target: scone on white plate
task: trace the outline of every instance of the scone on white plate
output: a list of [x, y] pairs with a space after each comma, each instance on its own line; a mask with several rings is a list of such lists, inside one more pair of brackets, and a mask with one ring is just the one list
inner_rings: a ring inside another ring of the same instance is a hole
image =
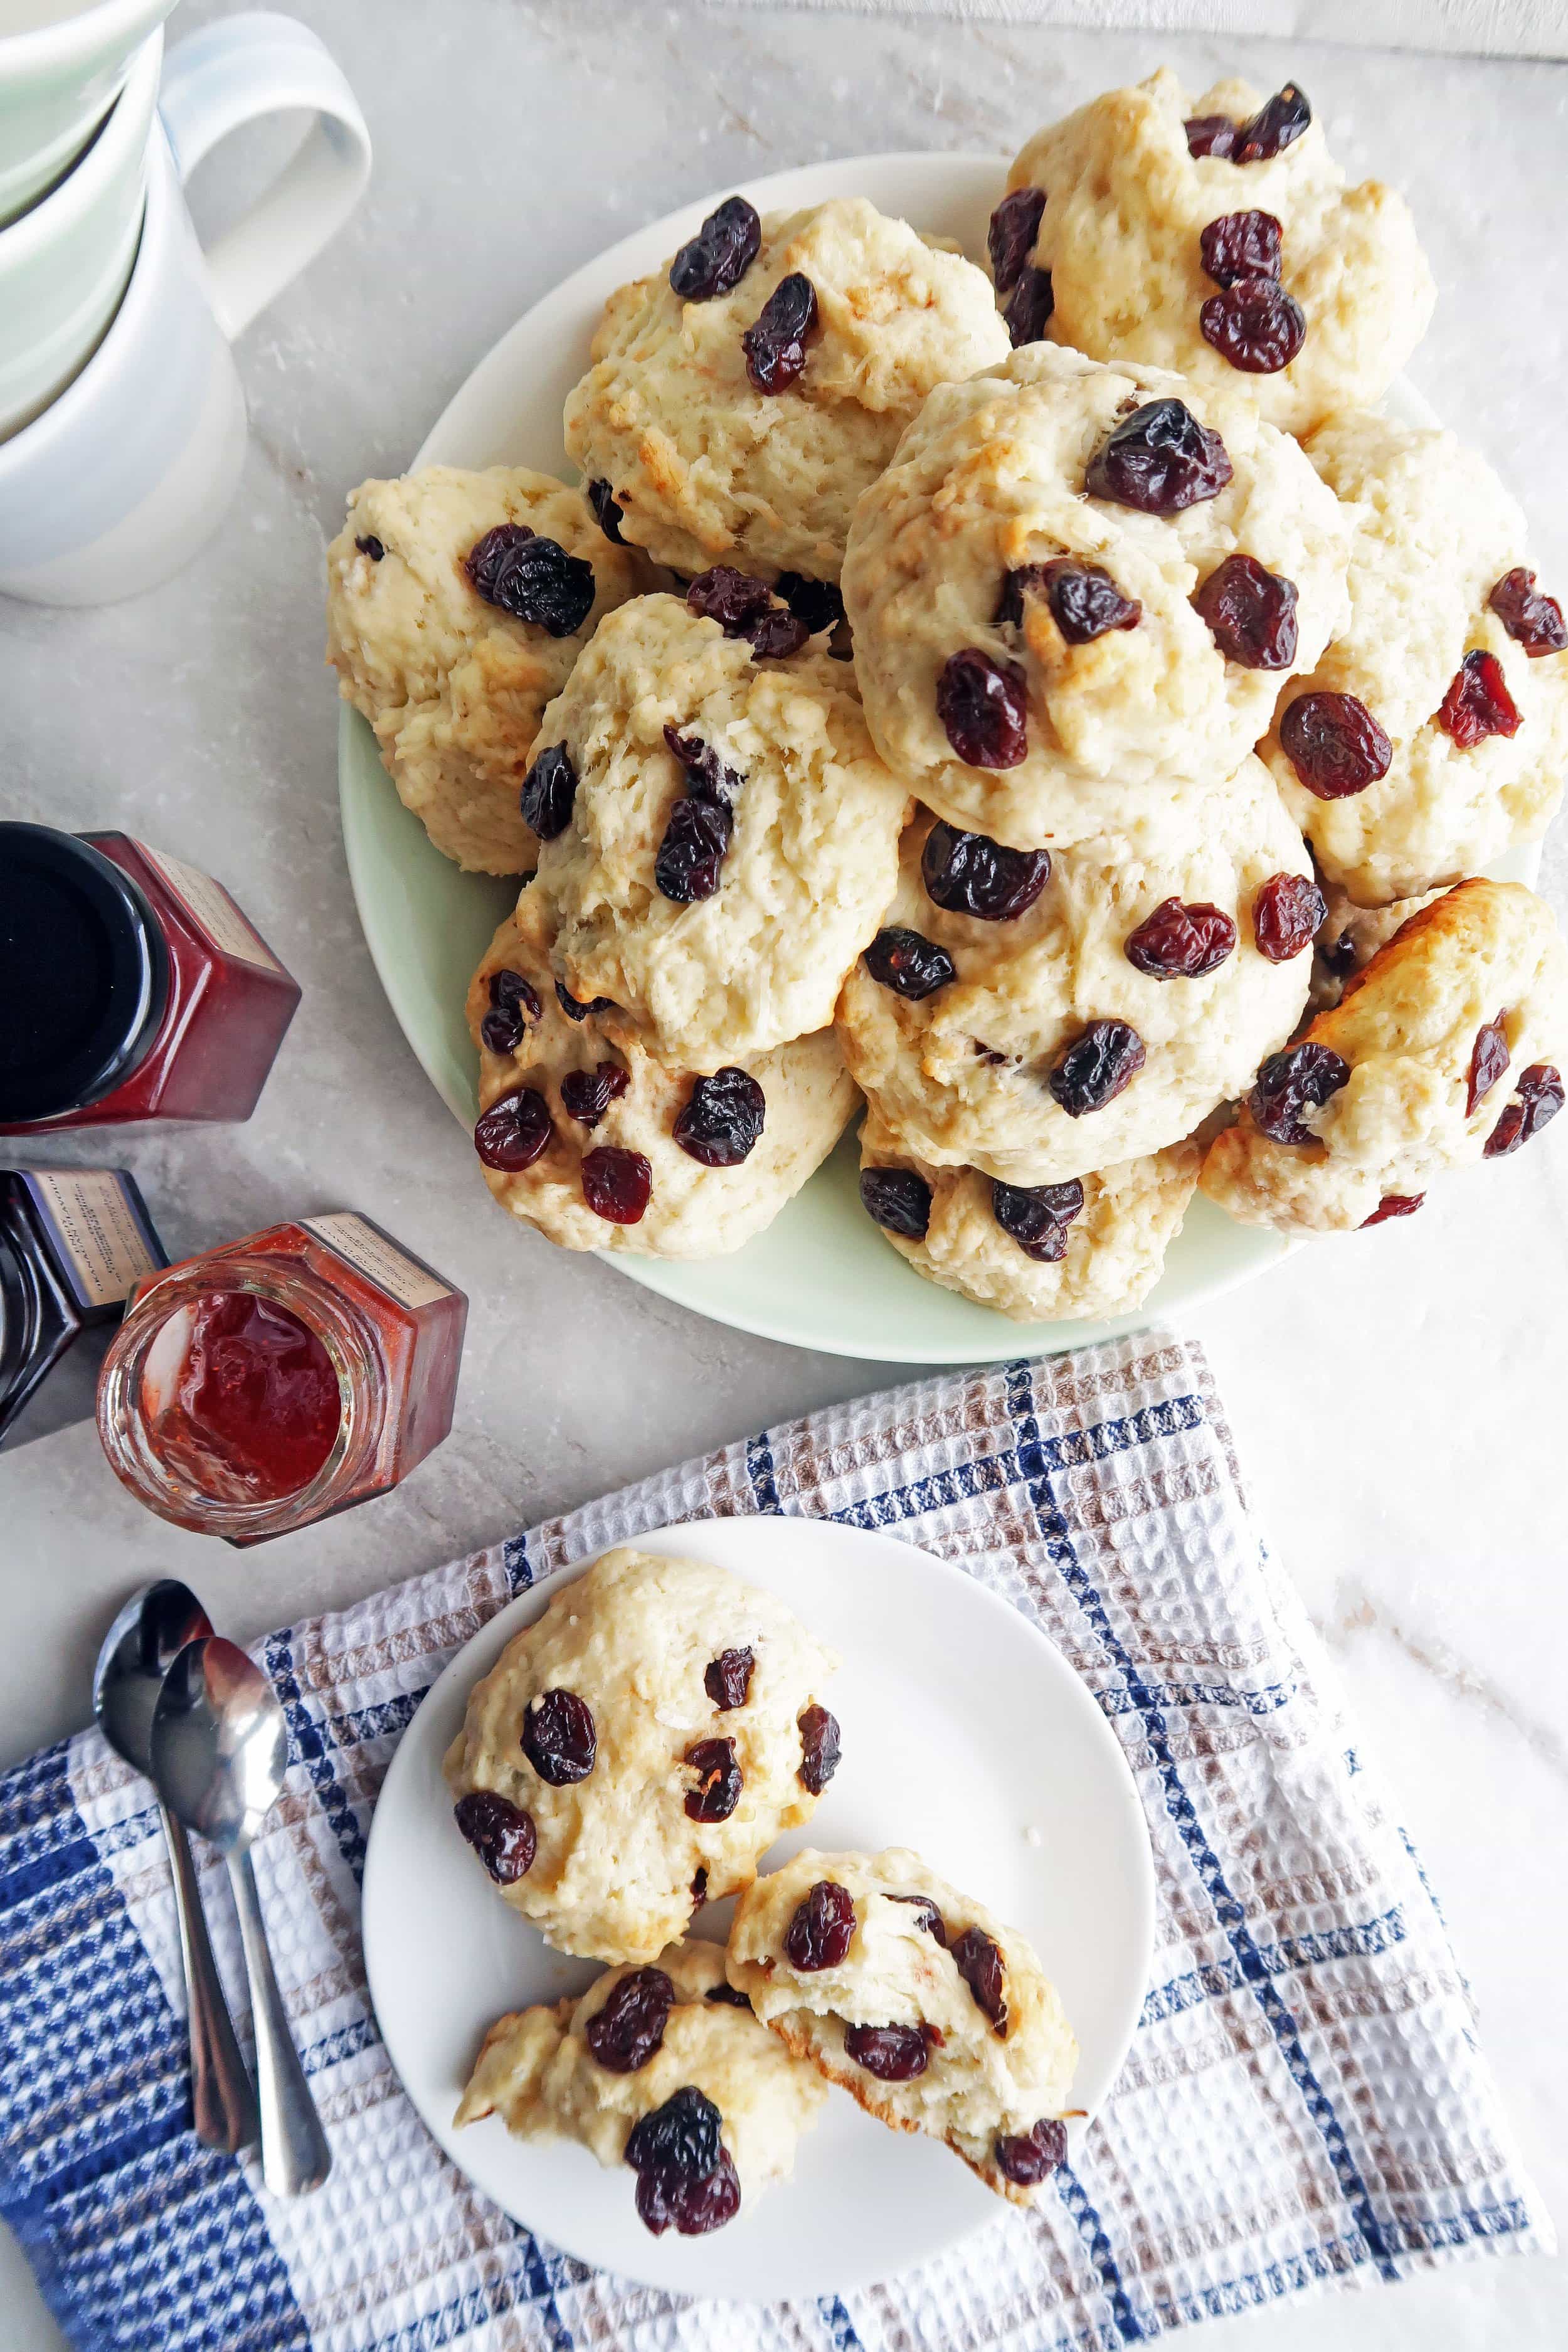
[[703, 2235], [745, 2211], [770, 2185], [791, 2176], [798, 2138], [815, 2124], [828, 2090], [813, 2067], [792, 2057], [727, 1984], [723, 1951], [710, 1943], [681, 1942], [661, 1952], [653, 1965], [609, 1969], [580, 1998], [504, 2015], [489, 2031], [454, 2120], [461, 2126], [495, 2114], [521, 2139], [563, 2137], [578, 2140], [607, 2168], [627, 2163], [637, 2174], [636, 2210], [650, 2231]]
[[1116, 837], [1055, 853], [1014, 851], [922, 814], [904, 835], [899, 888], [879, 931], [845, 982], [837, 1022], [847, 1064], [868, 1099], [917, 1160], [934, 1166], [969, 1167], [1017, 1186], [1062, 1181], [1174, 1145], [1250, 1081], [1259, 1061], [1287, 1041], [1307, 1000], [1311, 943], [1323, 909], [1303, 845], [1264, 769], [1251, 759], [1184, 844]]
[[437, 847], [466, 869], [504, 875], [532, 870], [538, 839], [519, 811], [519, 796], [542, 716], [602, 614], [647, 583], [647, 569], [635, 551], [617, 548], [604, 534], [580, 491], [522, 467], [470, 470], [437, 466], [396, 479], [367, 481], [351, 495], [344, 528], [328, 550], [328, 659], [338, 670], [341, 694], [372, 723], [383, 759], [404, 803], [418, 817]]
[[990, 236], [993, 274], [1016, 342], [1043, 333], [1100, 359], [1129, 359], [1181, 372], [1204, 389], [1239, 387], [1276, 425], [1299, 435], [1335, 406], [1378, 402], [1416, 347], [1434, 310], [1435, 286], [1405, 199], [1376, 181], [1348, 186], [1302, 92], [1291, 82], [1268, 98], [1242, 81], [1226, 80], [1194, 98], [1168, 68], [1139, 86], [1109, 91], [1030, 139], [1013, 163]]
[[808, 1821], [839, 1759], [838, 1727], [818, 1696], [839, 1662], [777, 1599], [710, 1563], [647, 1555], [629, 1546], [610, 1550], [555, 1594], [539, 1620], [514, 1637], [469, 1696], [464, 1726], [444, 1759], [458, 1825], [505, 1899], [559, 1951], [615, 1962], [650, 1960], [682, 1934], [700, 1905], [750, 1885], [759, 1857], [783, 1831]]
[[554, 925], [543, 893], [529, 884], [479, 966], [468, 994], [468, 1024], [480, 1055], [480, 1116], [474, 1137], [485, 1181], [500, 1205], [563, 1247], [700, 1260], [732, 1253], [765, 1227], [830, 1153], [859, 1099], [830, 1027], [702, 1076], [659, 1062], [627, 1029], [610, 1038], [598, 1013], [558, 994], [551, 961]]
[[995, 2193], [1026, 2207], [1066, 2152], [1064, 2126], [1079, 2049], [1058, 1995], [1026, 1939], [930, 1870], [914, 1852], [826, 1853], [807, 1849], [755, 1884], [738, 1904], [726, 1952], [729, 1979], [794, 2055], [805, 2058], [888, 2126], [942, 2138]]
[[860, 1192], [864, 1206], [899, 1253], [923, 1276], [1020, 1321], [1044, 1321], [1117, 1315], [1139, 1306], [1159, 1278], [1170, 1242], [1181, 1224], [1205, 1155], [1194, 1139], [1064, 1182], [1034, 1187], [1009, 1186], [972, 1168], [935, 1167], [918, 1159], [871, 1109], [862, 1128]]
[[1019, 847], [1073, 843], [1092, 834], [1156, 824], [1176, 838], [1202, 824], [1181, 785], [1222, 789], [1267, 728], [1284, 680], [1312, 668], [1345, 617], [1346, 518], [1298, 446], [1242, 397], [1131, 362], [1105, 363], [1041, 342], [964, 383], [935, 392], [855, 511], [842, 583], [867, 720], [881, 755], [920, 797], [944, 815]]
[[608, 616], [543, 719], [533, 775], [561, 780], [552, 812], [538, 811], [544, 839], [535, 887], [547, 896], [557, 927], [552, 949], [556, 975], [579, 1002], [605, 999], [605, 1033], [640, 1038], [675, 1070], [712, 1072], [828, 1025], [843, 978], [872, 934], [893, 889], [908, 793], [879, 760], [865, 727], [850, 664], [832, 657], [820, 635], [784, 656], [766, 655], [684, 599], [666, 594], [637, 599]]
[[1563, 1104], [1563, 1069], [1568, 1057], [1568, 958], [1549, 906], [1522, 886], [1472, 878], [1435, 900], [1408, 920], [1346, 984], [1339, 1006], [1315, 1016], [1300, 1040], [1263, 1065], [1237, 1124], [1213, 1140], [1200, 1179], [1204, 1192], [1239, 1222], [1301, 1233], [1350, 1230], [1416, 1210], [1428, 1186], [1450, 1168], [1508, 1156], [1546, 1126]]
[[1285, 688], [1273, 730], [1261, 748], [1325, 877], [1359, 905], [1378, 906], [1475, 874], [1513, 845], [1539, 838], [1558, 805], [1568, 756], [1568, 625], [1528, 564], [1524, 515], [1488, 464], [1446, 431], [1416, 429], [1360, 412], [1331, 417], [1306, 444], [1308, 455], [1350, 520], [1349, 619], [1311, 670]]
[[665, 268], [612, 296], [592, 345], [592, 367], [566, 400], [565, 446], [588, 480], [616, 503], [624, 537], [684, 574], [726, 562], [773, 577], [788, 571], [817, 582], [837, 580], [854, 500], [887, 463], [900, 433], [934, 384], [962, 378], [1005, 354], [1008, 341], [983, 270], [860, 198], [844, 198], [763, 220], [739, 196], [727, 199]]

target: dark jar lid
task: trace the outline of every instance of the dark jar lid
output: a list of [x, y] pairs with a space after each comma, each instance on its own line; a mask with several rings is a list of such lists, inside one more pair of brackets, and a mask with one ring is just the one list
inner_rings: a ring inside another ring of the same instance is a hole
[[169, 990], [169, 955], [160, 927], [147, 898], [128, 874], [88, 843], [54, 828], [22, 823], [0, 824], [0, 1122], [44, 1120], [100, 1102], [132, 1074], [150, 1048], [163, 1015]]

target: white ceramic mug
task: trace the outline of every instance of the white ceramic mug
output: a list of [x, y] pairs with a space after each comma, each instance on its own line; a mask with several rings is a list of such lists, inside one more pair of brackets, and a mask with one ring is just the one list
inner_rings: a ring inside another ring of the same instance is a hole
[[[107, 604], [157, 584], [185, 564], [222, 521], [237, 483], [246, 446], [246, 404], [228, 343], [321, 248], [353, 208], [370, 170], [370, 143], [359, 109], [339, 68], [313, 33], [289, 17], [260, 11], [220, 20], [176, 47], [165, 65], [162, 113], [149, 147], [145, 219], [136, 261], [121, 309], [91, 360], [48, 410], [0, 446], [0, 592], [47, 604]], [[257, 204], [205, 254], [196, 240], [181, 186], [202, 155], [237, 124], [284, 110], [308, 110], [318, 118], [300, 150]]]
[[163, 59], [161, 27], [143, 44], [100, 133], [73, 169], [50, 193], [0, 231], [0, 440], [38, 415], [68, 384], [96, 348], [120, 303], [135, 257], [141, 231], [149, 139]]
[[19, 215], [68, 170], [114, 102], [133, 55], [169, 13], [174, 0], [100, 0], [100, 5], [82, 6], [79, 0], [0, 0], [0, 226]]

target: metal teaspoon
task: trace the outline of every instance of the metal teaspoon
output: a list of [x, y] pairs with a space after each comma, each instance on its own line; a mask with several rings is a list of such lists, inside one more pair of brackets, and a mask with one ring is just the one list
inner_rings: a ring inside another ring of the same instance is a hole
[[249, 1850], [282, 1789], [288, 1759], [287, 1721], [268, 1679], [235, 1643], [213, 1635], [192, 1643], [174, 1659], [153, 1714], [151, 1741], [154, 1780], [175, 1815], [225, 1854], [231, 1875], [252, 1994], [264, 2179], [271, 2193], [289, 2198], [319, 2187], [331, 2170], [331, 2153], [294, 2044], [270, 1957]]
[[[195, 2129], [202, 2144], [233, 2153], [254, 2143], [259, 2129], [255, 2095], [240, 2054], [224, 1990], [215, 1962], [187, 1832], [160, 1795], [159, 1812], [170, 1856], [187, 2001]], [[95, 1717], [110, 1746], [138, 1772], [152, 1777], [151, 1732], [153, 1713], [165, 1674], [181, 1648], [213, 1631], [204, 1610], [188, 1586], [167, 1578], [142, 1588], [122, 1607], [102, 1643], [95, 1670], [93, 1697]]]

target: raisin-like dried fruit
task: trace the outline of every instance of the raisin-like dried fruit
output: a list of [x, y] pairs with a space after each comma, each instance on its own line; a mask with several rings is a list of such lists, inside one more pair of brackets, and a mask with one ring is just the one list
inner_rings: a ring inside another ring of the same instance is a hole
[[523, 818], [544, 842], [558, 837], [571, 821], [579, 780], [574, 762], [564, 744], [546, 746], [529, 769], [521, 788], [519, 805]]
[[1123, 950], [1128, 961], [1147, 976], [1162, 980], [1206, 976], [1226, 961], [1237, 946], [1237, 931], [1234, 919], [1216, 907], [1204, 902], [1185, 904], [1173, 896], [1162, 902], [1126, 939]]
[[787, 390], [797, 381], [805, 365], [806, 347], [818, 328], [816, 294], [811, 280], [802, 273], [794, 271], [779, 281], [752, 326], [742, 337], [749, 380], [758, 394], [775, 394]]
[[1282, 228], [1278, 217], [1260, 209], [1226, 214], [1208, 223], [1200, 234], [1202, 268], [1218, 285], [1225, 288], [1247, 276], [1279, 278], [1282, 259]]
[[641, 1222], [651, 1197], [652, 1171], [650, 1161], [642, 1152], [616, 1146], [599, 1146], [585, 1153], [581, 1163], [582, 1188], [585, 1203], [596, 1215], [616, 1224], [628, 1225]]
[[679, 2089], [658, 2107], [643, 2116], [633, 2126], [625, 2147], [626, 2161], [637, 2171], [672, 2173], [695, 2181], [709, 2177], [718, 2166], [722, 2151], [721, 2136], [722, 2117], [716, 2105], [696, 2087], [689, 2085]]
[[1460, 750], [1468, 750], [1493, 734], [1513, 737], [1521, 723], [1521, 715], [1510, 693], [1502, 668], [1495, 655], [1481, 649], [1468, 653], [1446, 693], [1436, 716], [1436, 722]]
[[497, 525], [479, 541], [466, 560], [467, 575], [481, 598], [518, 620], [542, 626], [552, 637], [563, 637], [579, 631], [592, 609], [596, 592], [595, 573], [589, 562], [571, 556], [557, 541], [533, 533], [525, 526], [510, 523]]
[[384, 542], [375, 534], [368, 534], [355, 538], [355, 548], [374, 563], [379, 563], [384, 560], [385, 552]]
[[1142, 619], [1142, 603], [1125, 596], [1104, 568], [1067, 557], [1013, 569], [1005, 574], [996, 619], [1002, 624], [1021, 625], [1026, 595], [1044, 595], [1065, 643], [1075, 645], [1086, 644], [1110, 632], [1134, 628]]
[[609, 541], [618, 546], [625, 544], [620, 526], [624, 517], [624, 510], [616, 499], [612, 486], [607, 479], [598, 478], [586, 484], [586, 497], [603, 533]]
[[916, 1923], [922, 1931], [930, 1935], [942, 1948], [948, 1949], [948, 1938], [944, 1922], [935, 1903], [929, 1897], [919, 1895], [892, 1895], [887, 1899], [914, 1907], [921, 1915]]
[[719, 1711], [731, 1711], [745, 1705], [755, 1661], [752, 1648], [746, 1646], [728, 1649], [710, 1661], [704, 1672], [704, 1689]]
[[1116, 425], [1091, 459], [1086, 476], [1087, 494], [1148, 513], [1168, 515], [1217, 496], [1231, 480], [1233, 467], [1219, 434], [1202, 425], [1182, 401], [1166, 397], [1142, 405]]
[[581, 1024], [593, 1015], [611, 1009], [612, 1001], [601, 995], [587, 1001], [576, 999], [558, 980], [555, 984], [555, 993], [562, 1011], [574, 1023]]
[[1192, 597], [1194, 607], [1209, 628], [1222, 656], [1242, 667], [1263, 669], [1289, 668], [1298, 649], [1297, 588], [1288, 577], [1271, 572], [1252, 556], [1233, 553], [1210, 573]]
[[936, 708], [953, 753], [968, 765], [991, 770], [1005, 770], [1018, 765], [1026, 755], [1027, 685], [1023, 668], [1014, 662], [995, 662], [976, 648], [965, 648], [948, 657], [940, 675], [936, 689]]
[[685, 1795], [685, 1810], [689, 1818], [699, 1822], [719, 1822], [732, 1815], [742, 1793], [743, 1777], [736, 1758], [734, 1740], [717, 1737], [695, 1744], [686, 1749], [683, 1762], [699, 1774], [699, 1785]]
[[642, 2067], [661, 2047], [676, 1990], [670, 1978], [658, 1967], [642, 1967], [626, 1973], [584, 2026], [584, 2040], [595, 2059], [609, 2072], [627, 2074]]
[[1561, 1074], [1553, 1065], [1537, 1064], [1526, 1068], [1519, 1080], [1515, 1099], [1506, 1106], [1483, 1150], [1487, 1159], [1510, 1155], [1548, 1125], [1563, 1107], [1564, 1090]]
[[1507, 1069], [1510, 1059], [1505, 1013], [1500, 1012], [1494, 1020], [1483, 1025], [1477, 1033], [1468, 1066], [1466, 1104], [1467, 1117], [1471, 1116]]
[[1037, 2186], [1063, 2162], [1067, 2148], [1067, 2137], [1064, 2126], [1053, 2117], [1037, 2120], [1027, 2135], [998, 2135], [994, 2144], [994, 2155], [998, 2169], [1014, 2184], [1026, 2187]]
[[1184, 125], [1189, 154], [1194, 158], [1212, 157], [1233, 160], [1238, 136], [1238, 127], [1231, 118], [1223, 114], [1186, 119]]
[[1536, 575], [1533, 571], [1519, 566], [1501, 577], [1489, 594], [1488, 604], [1502, 622], [1509, 635], [1522, 646], [1529, 658], [1539, 658], [1568, 649], [1568, 626], [1559, 602], [1535, 587]]
[[706, 1904], [708, 1892], [709, 1874], [706, 1866], [700, 1865], [694, 1874], [690, 1885], [693, 1916]]
[[1237, 128], [1236, 144], [1230, 159], [1239, 164], [1273, 160], [1306, 131], [1312, 119], [1310, 107], [1303, 92], [1294, 83], [1288, 83], [1264, 103], [1256, 115]]
[[655, 882], [661, 894], [675, 904], [687, 904], [710, 898], [720, 887], [722, 865], [733, 834], [733, 811], [725, 804], [689, 796], [673, 806], [655, 861]]
[[1264, 1060], [1247, 1102], [1258, 1130], [1279, 1144], [1309, 1144], [1317, 1139], [1312, 1130], [1303, 1123], [1301, 1114], [1308, 1108], [1321, 1108], [1351, 1080], [1351, 1066], [1334, 1051], [1308, 1038]]
[[749, 635], [754, 656], [759, 659], [785, 659], [799, 652], [808, 640], [810, 632], [805, 623], [782, 605], [774, 605], [759, 616]]
[[923, 1239], [929, 1227], [932, 1194], [929, 1183], [914, 1171], [893, 1168], [866, 1168], [860, 1172], [859, 1190], [862, 1204], [876, 1222], [889, 1231], [912, 1240]]
[[600, 1063], [593, 1072], [574, 1070], [563, 1075], [559, 1085], [563, 1106], [573, 1118], [590, 1130], [596, 1127], [612, 1101], [626, 1094], [630, 1082], [627, 1071], [615, 1063]]
[[900, 2024], [880, 2025], [850, 2025], [846, 2028], [844, 2039], [847, 2056], [876, 2078], [889, 2083], [908, 2082], [924, 2073], [929, 2060], [930, 2042], [923, 2027]]
[[1024, 268], [1005, 308], [1004, 316], [1012, 345], [1016, 349], [1042, 340], [1054, 310], [1054, 289], [1051, 272], [1030, 264]]
[[988, 226], [987, 247], [996, 293], [1006, 294], [1016, 284], [1037, 239], [1047, 200], [1045, 190], [1026, 185], [1008, 193], [993, 211]]
[[694, 1080], [690, 1096], [674, 1121], [673, 1139], [688, 1155], [709, 1168], [730, 1168], [745, 1161], [763, 1131], [766, 1104], [763, 1087], [747, 1071], [731, 1066]]
[[893, 926], [880, 929], [863, 954], [867, 968], [878, 982], [910, 1001], [921, 1001], [953, 982], [957, 969], [946, 950], [911, 928]]
[[1041, 1263], [1058, 1263], [1066, 1253], [1068, 1224], [1081, 1213], [1085, 1201], [1084, 1188], [1079, 1179], [1033, 1187], [1021, 1187], [993, 1179], [992, 1205], [995, 1223], [1030, 1258]]
[[714, 2170], [699, 2180], [668, 2169], [639, 2171], [635, 2201], [639, 2217], [656, 2236], [672, 2224], [680, 2235], [704, 2235], [728, 2223], [741, 2209], [741, 2186], [730, 2152], [721, 2148]]
[[530, 1814], [493, 1790], [482, 1790], [467, 1792], [457, 1803], [453, 1812], [459, 1832], [482, 1860], [491, 1878], [500, 1885], [516, 1884], [527, 1874], [534, 1860], [537, 1842], [535, 1825]]
[[1280, 372], [1298, 355], [1305, 338], [1306, 320], [1300, 306], [1274, 277], [1255, 276], [1237, 278], [1204, 301], [1198, 316], [1203, 337], [1232, 366], [1243, 372], [1266, 374]]
[[794, 1968], [805, 1974], [838, 1967], [847, 1954], [856, 1928], [855, 1906], [849, 1891], [837, 1881], [816, 1881], [795, 1912], [784, 1937], [784, 1953]]
[[970, 1927], [952, 1945], [952, 1958], [979, 2008], [997, 2031], [1005, 2030], [1007, 2019], [1002, 1952], [993, 1939], [978, 1927]]
[[1279, 741], [1302, 785], [1320, 799], [1332, 800], [1358, 793], [1386, 774], [1394, 755], [1389, 738], [1363, 702], [1352, 695], [1330, 692], [1311, 692], [1298, 697], [1287, 707], [1279, 724]]
[[709, 2003], [729, 2005], [750, 2011], [752, 2006], [749, 1997], [738, 1989], [725, 1982], [710, 1987], [704, 1994], [704, 2000]]
[[507, 967], [491, 973], [489, 987], [490, 1004], [481, 1022], [481, 1041], [489, 1051], [504, 1055], [515, 1050], [527, 1028], [541, 1020], [542, 1008], [538, 995], [524, 975]]
[[926, 892], [933, 903], [946, 911], [990, 921], [1012, 920], [1022, 915], [1039, 897], [1050, 877], [1051, 861], [1048, 850], [1015, 850], [980, 833], [963, 831], [942, 820], [932, 826], [921, 851], [921, 875]]
[[668, 281], [675, 293], [686, 301], [703, 301], [728, 292], [739, 282], [760, 249], [762, 225], [756, 210], [743, 198], [737, 195], [726, 199], [704, 220], [696, 235], [679, 248], [669, 268]]
[[686, 593], [688, 607], [695, 615], [717, 621], [729, 637], [746, 637], [758, 616], [768, 610], [773, 602], [773, 591], [763, 579], [721, 563], [698, 575], [689, 583]]
[[545, 1097], [533, 1087], [521, 1087], [502, 1096], [481, 1115], [473, 1130], [476, 1152], [486, 1166], [502, 1172], [521, 1172], [541, 1157], [552, 1139], [553, 1124]]
[[1268, 961], [1278, 963], [1289, 961], [1310, 947], [1328, 911], [1321, 888], [1310, 877], [1282, 872], [1268, 878], [1259, 887], [1253, 905], [1254, 937], [1258, 951]]
[[815, 635], [833, 629], [846, 617], [841, 591], [834, 582], [811, 578], [793, 572], [781, 572], [775, 583], [775, 593], [784, 599], [793, 614], [805, 625], [809, 634]]
[[1068, 1117], [1078, 1118], [1100, 1109], [1121, 1094], [1146, 1062], [1143, 1042], [1132, 1026], [1114, 1018], [1090, 1022], [1064, 1050], [1047, 1074], [1047, 1086], [1054, 1099]]
[[684, 770], [687, 795], [727, 808], [731, 807], [742, 787], [744, 778], [725, 765], [716, 749], [695, 735], [682, 735], [674, 726], [666, 724], [663, 730], [665, 743]]
[[540, 1777], [552, 1787], [574, 1785], [589, 1777], [596, 1759], [596, 1731], [593, 1714], [585, 1702], [572, 1690], [557, 1687], [543, 1693], [525, 1708], [521, 1736], [521, 1748]]
[[819, 1796], [836, 1774], [841, 1759], [840, 1727], [835, 1717], [818, 1703], [812, 1703], [796, 1720], [802, 1746], [802, 1760], [796, 1775], [809, 1793]]
[[1362, 1221], [1362, 1229], [1365, 1230], [1387, 1221], [1410, 1215], [1415, 1213], [1424, 1203], [1425, 1192], [1413, 1195], [1385, 1195], [1370, 1215]]

